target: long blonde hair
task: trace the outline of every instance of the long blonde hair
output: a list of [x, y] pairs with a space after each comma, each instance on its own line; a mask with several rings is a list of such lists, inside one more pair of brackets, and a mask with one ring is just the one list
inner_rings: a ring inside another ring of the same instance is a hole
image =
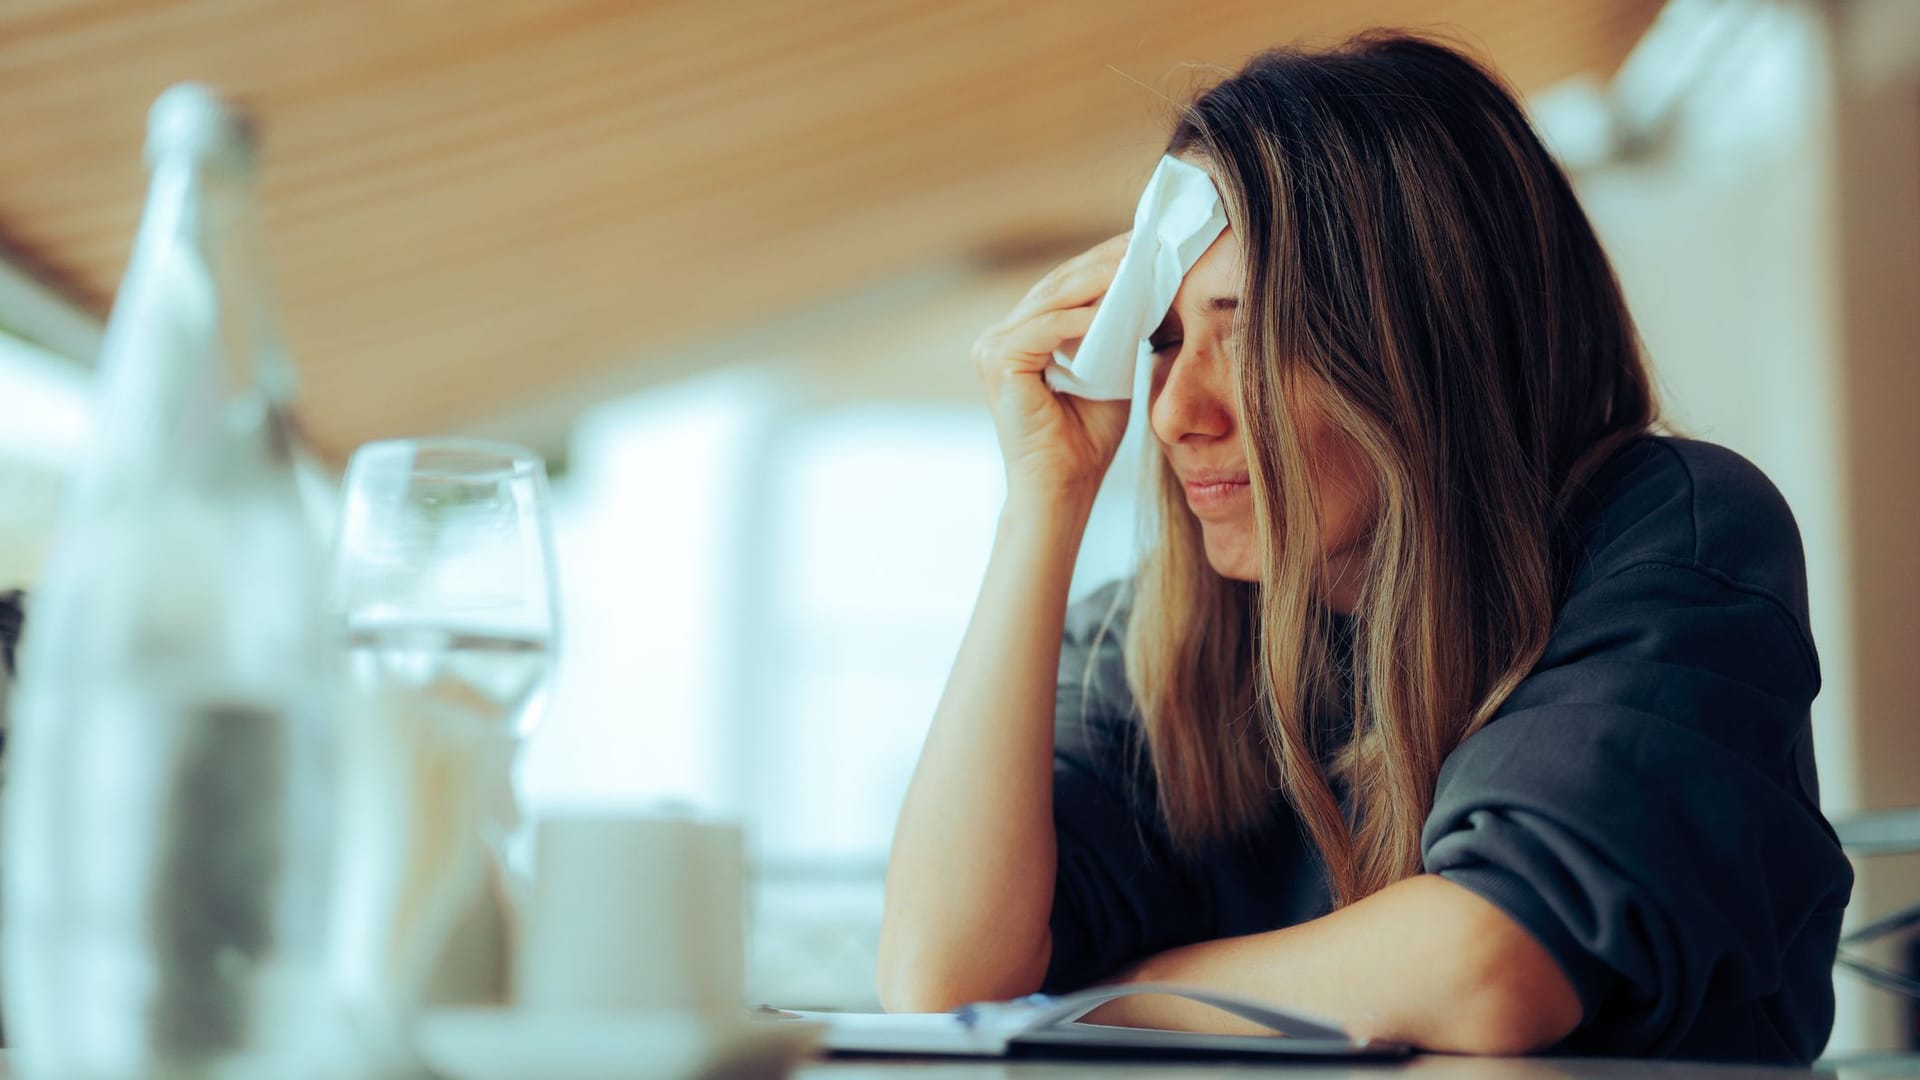
[[[1143, 715], [1162, 813], [1176, 842], [1189, 850], [1263, 821], [1279, 788], [1320, 851], [1336, 904], [1346, 905], [1420, 870], [1420, 834], [1445, 757], [1488, 719], [1541, 655], [1572, 569], [1570, 504], [1597, 465], [1652, 424], [1653, 401], [1636, 336], [1612, 271], [1564, 175], [1536, 138], [1510, 92], [1474, 61], [1434, 41], [1374, 33], [1329, 51], [1272, 50], [1183, 108], [1167, 151], [1208, 162], [1244, 250], [1246, 291], [1235, 336], [1242, 422], [1261, 552], [1260, 584], [1230, 582], [1211, 570], [1177, 478], [1163, 461], [1158, 469], [1157, 529], [1138, 577], [1124, 644], [1129, 682]], [[1353, 634], [1353, 695], [1341, 701], [1327, 661], [1329, 614], [1319, 597], [1322, 551], [1310, 460], [1295, 420], [1311, 409], [1359, 453], [1377, 492]], [[1351, 736], [1323, 768], [1329, 711], [1351, 717]], [[1350, 789], [1348, 814], [1332, 790], [1330, 770]]]

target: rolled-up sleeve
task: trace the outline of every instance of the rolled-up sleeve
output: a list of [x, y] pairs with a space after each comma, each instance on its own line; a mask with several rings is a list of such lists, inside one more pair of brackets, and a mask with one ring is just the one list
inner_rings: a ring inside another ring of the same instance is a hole
[[1546, 656], [1485, 728], [1463, 743], [1445, 762], [1423, 838], [1425, 867], [1486, 897], [1532, 933], [1556, 959], [1581, 997], [1585, 1018], [1566, 1047], [1590, 1052], [1811, 1060], [1823, 1046], [1832, 1022], [1831, 962], [1853, 874], [1817, 807], [1807, 716], [1819, 679], [1811, 645], [1791, 608], [1779, 598], [1687, 564], [1658, 562], [1627, 567], [1580, 591], [1564, 610]]
[[1053, 799], [1058, 859], [1051, 919], [1052, 954], [1042, 988], [1051, 992], [1086, 986], [1149, 954], [1196, 937], [1207, 916], [1204, 891], [1174, 853], [1154, 812], [1152, 783], [1130, 694], [1126, 690], [1117, 611], [1124, 598], [1116, 583], [1075, 604], [1068, 616], [1057, 683]]

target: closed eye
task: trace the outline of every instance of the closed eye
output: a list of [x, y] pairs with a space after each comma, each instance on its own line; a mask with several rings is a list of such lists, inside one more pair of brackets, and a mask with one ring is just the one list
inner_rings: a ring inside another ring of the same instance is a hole
[[1170, 350], [1176, 350], [1183, 342], [1178, 339], [1162, 342], [1149, 342], [1151, 348], [1154, 355], [1159, 355]]

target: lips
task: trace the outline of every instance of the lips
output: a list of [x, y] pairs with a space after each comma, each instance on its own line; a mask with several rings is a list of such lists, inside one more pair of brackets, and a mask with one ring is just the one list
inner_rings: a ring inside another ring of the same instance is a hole
[[1250, 472], [1245, 469], [1229, 469], [1225, 470], [1197, 470], [1180, 473], [1183, 484], [1189, 487], [1228, 484], [1247, 485], [1250, 481]]
[[1189, 506], [1199, 512], [1225, 508], [1248, 493], [1250, 481], [1249, 472], [1243, 470], [1201, 470], [1180, 474]]

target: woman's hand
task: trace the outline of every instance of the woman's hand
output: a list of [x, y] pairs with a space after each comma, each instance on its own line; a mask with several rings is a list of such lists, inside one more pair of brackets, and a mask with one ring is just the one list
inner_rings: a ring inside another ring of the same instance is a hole
[[1083, 338], [1093, 318], [1094, 306], [1112, 282], [1129, 234], [1120, 234], [1068, 260], [1041, 278], [1002, 320], [982, 333], [973, 345], [973, 356], [988, 397], [1005, 463], [1010, 495], [1033, 495], [1045, 500], [1073, 494], [1091, 499], [1114, 456], [1124, 432], [1130, 405], [1125, 401], [1092, 401], [1052, 391], [1043, 378], [1057, 347]]

